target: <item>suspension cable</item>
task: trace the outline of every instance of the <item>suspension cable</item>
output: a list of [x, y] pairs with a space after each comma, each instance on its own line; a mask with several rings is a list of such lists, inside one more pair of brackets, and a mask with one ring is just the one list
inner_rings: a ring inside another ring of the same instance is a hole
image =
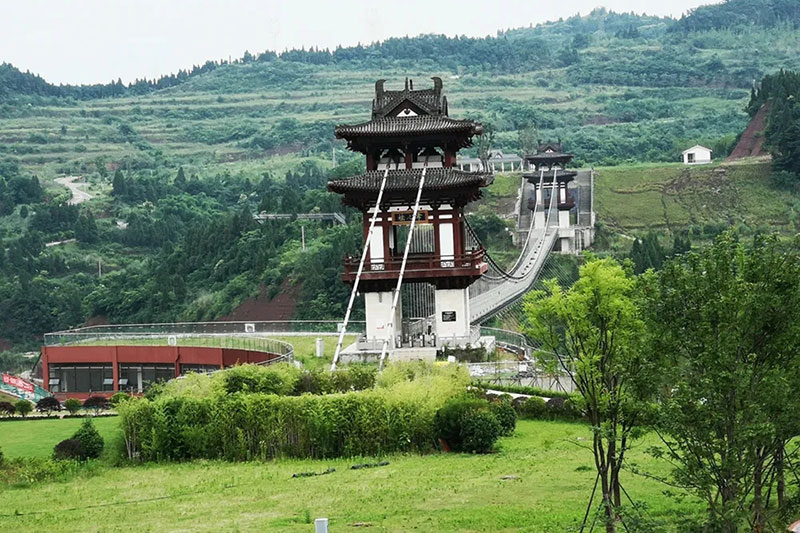
[[331, 367], [331, 372], [335, 371], [341, 351], [347, 327], [357, 293], [367, 254], [370, 246], [375, 225], [377, 218], [380, 213], [380, 207], [389, 171], [389, 165], [387, 164], [382, 180], [377, 199], [374, 212], [371, 218], [368, 232], [360, 260], [356, 277], [354, 282], [344, 320], [337, 343]]
[[404, 251], [401, 267], [393, 297], [387, 330], [387, 336], [384, 340], [382, 347], [379, 364], [379, 370], [383, 369], [385, 357], [390, 340], [394, 349], [394, 343], [395, 313], [401, 291], [401, 287], [407, 263], [408, 256], [410, 249], [420, 203], [427, 170], [427, 158], [422, 171], [415, 202], [412, 213], [412, 217]]

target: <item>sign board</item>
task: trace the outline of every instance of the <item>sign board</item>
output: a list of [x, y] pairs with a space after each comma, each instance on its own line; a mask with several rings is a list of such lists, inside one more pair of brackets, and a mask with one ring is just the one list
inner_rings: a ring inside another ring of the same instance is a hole
[[442, 314], [442, 322], [456, 322], [456, 311], [443, 311]]
[[[413, 211], [396, 211], [391, 213], [392, 217], [392, 225], [410, 225], [413, 217]], [[425, 224], [429, 223], [429, 212], [421, 210], [417, 212], [416, 224]]]
[[14, 387], [22, 391], [30, 394], [34, 394], [34, 385], [21, 378], [8, 374], [2, 373], [2, 379], [3, 383], [9, 386]]

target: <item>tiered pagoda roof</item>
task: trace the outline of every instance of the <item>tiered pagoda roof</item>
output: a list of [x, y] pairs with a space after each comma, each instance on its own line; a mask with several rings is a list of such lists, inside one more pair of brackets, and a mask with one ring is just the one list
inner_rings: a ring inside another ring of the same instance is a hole
[[371, 149], [390, 147], [399, 143], [417, 146], [446, 143], [455, 151], [472, 145], [472, 136], [483, 134], [483, 125], [471, 120], [456, 120], [448, 117], [448, 106], [446, 97], [442, 93], [442, 80], [433, 76], [434, 85], [433, 89], [413, 90], [413, 82], [407, 79], [404, 90], [389, 91], [384, 89], [385, 80], [378, 80], [375, 85], [375, 97], [372, 103], [372, 117], [370, 121], [352, 125], [340, 125], [335, 128], [335, 138], [347, 140], [349, 149], [365, 153]]
[[[424, 198], [443, 203], [451, 203], [457, 205], [464, 205], [481, 197], [480, 188], [490, 185], [494, 180], [491, 173], [474, 173], [461, 171], [453, 168], [427, 168], [423, 192]], [[381, 170], [372, 170], [348, 179], [333, 180], [328, 182], [328, 191], [343, 194], [345, 204], [364, 209], [374, 205], [385, 171]], [[409, 169], [389, 170], [383, 197], [392, 199], [387, 204], [405, 205], [414, 201], [423, 169]]]

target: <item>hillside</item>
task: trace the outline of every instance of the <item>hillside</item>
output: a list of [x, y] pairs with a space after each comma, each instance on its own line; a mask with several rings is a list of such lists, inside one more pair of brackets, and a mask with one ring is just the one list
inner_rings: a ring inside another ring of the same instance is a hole
[[598, 219], [605, 225], [624, 233], [641, 233], [651, 230], [668, 230], [673, 232], [688, 229], [698, 236], [713, 235], [726, 228], [738, 226], [745, 234], [764, 229], [792, 233], [797, 232], [800, 212], [800, 195], [775, 188], [770, 179], [770, 166], [768, 162], [745, 161], [739, 162], [688, 167], [678, 164], [664, 166], [643, 164], [626, 166], [597, 168], [595, 204]]
[[[711, 168], [693, 169], [687, 180], [672, 163], [685, 147], [698, 143], [713, 147], [717, 160], [727, 155], [750, 120], [746, 108], [752, 80], [780, 68], [800, 68], [800, 30], [765, 24], [722, 24], [699, 29], [671, 19], [612, 13], [601, 9], [587, 15], [505, 32], [483, 39], [421, 36], [357, 47], [248, 54], [230, 64], [209, 63], [155, 80], [80, 87], [58, 86], [5, 64], [0, 67], [0, 235], [5, 249], [0, 258], [0, 343], [34, 349], [42, 332], [84, 324], [86, 320], [121, 322], [215, 319], [261, 309], [290, 288], [297, 306], [281, 305], [282, 312], [306, 319], [341, 318], [348, 291], [339, 281], [341, 256], [359, 249], [359, 224], [336, 227], [297, 221], [256, 224], [249, 215], [258, 210], [286, 213], [341, 210], [338, 198], [323, 191], [328, 177], [354, 175], [363, 163], [332, 138], [334, 124], [367, 120], [375, 79], [387, 79], [387, 87], [397, 86], [407, 76], [424, 85], [433, 74], [443, 78], [452, 116], [481, 119], [492, 133], [494, 146], [510, 152], [520, 151], [519, 131], [534, 125], [540, 138], [562, 138], [580, 166], [599, 166], [597, 201], [600, 223], [619, 232], [739, 223], [790, 230], [794, 223], [793, 195], [771, 189], [763, 166], [726, 167], [724, 177]], [[475, 213], [497, 255], [511, 257], [501, 222], [490, 208]], [[94, 198], [79, 206], [65, 206], [69, 192], [54, 181], [59, 175], [82, 176]], [[702, 10], [702, 16], [724, 17], [737, 1]], [[508, 202], [506, 190], [491, 192], [486, 202]], [[302, 250], [299, 237], [304, 223], [307, 248]]]

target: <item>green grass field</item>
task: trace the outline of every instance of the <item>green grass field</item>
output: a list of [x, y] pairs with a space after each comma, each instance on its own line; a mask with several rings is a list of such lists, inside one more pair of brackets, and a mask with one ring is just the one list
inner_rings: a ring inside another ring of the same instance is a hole
[[[64, 419], [30, 420], [17, 420], [0, 422], [0, 447], [7, 458], [26, 457], [45, 457], [51, 455], [54, 447], [57, 443], [72, 436], [82, 423], [82, 418], [66, 418]], [[116, 417], [98, 417], [93, 420], [96, 427], [106, 441], [112, 438], [118, 427], [118, 421]]]
[[[358, 531], [357, 524], [369, 527], [369, 531], [419, 531], [564, 532], [579, 526], [594, 480], [591, 452], [584, 448], [591, 434], [587, 425], [556, 422], [520, 421], [515, 436], [501, 439], [497, 453], [483, 456], [450, 454], [388, 456], [389, 466], [351, 471], [350, 465], [375, 459], [303, 460], [282, 460], [266, 463], [231, 463], [198, 461], [189, 463], [100, 468], [96, 476], [18, 488], [0, 488], [4, 529], [17, 532], [50, 530], [67, 531], [265, 531], [312, 532], [314, 517], [329, 517], [332, 531]], [[662, 494], [666, 487], [654, 481], [628, 474], [623, 477], [624, 486], [634, 499], [647, 502], [650, 517], [673, 518], [702, 510], [692, 499], [679, 502]], [[4, 450], [27, 431], [44, 442], [35, 448], [37, 454], [59, 439], [50, 433], [67, 434], [73, 430], [45, 426], [41, 421], [2, 426], [0, 445]], [[665, 468], [641, 452], [656, 440], [648, 437], [631, 454], [631, 461], [663, 474]], [[320, 472], [333, 467], [337, 472], [322, 476], [292, 479], [293, 472]], [[105, 436], [113, 429], [114, 419], [101, 420]]]
[[745, 225], [752, 229], [765, 228], [789, 233], [796, 231], [797, 214], [800, 209], [800, 198], [793, 193], [776, 188], [770, 181], [769, 163], [747, 161], [735, 164], [718, 164], [689, 167], [679, 164], [645, 164], [600, 168], [596, 169], [595, 206], [598, 220], [624, 232], [668, 229], [673, 230], [709, 224]]

